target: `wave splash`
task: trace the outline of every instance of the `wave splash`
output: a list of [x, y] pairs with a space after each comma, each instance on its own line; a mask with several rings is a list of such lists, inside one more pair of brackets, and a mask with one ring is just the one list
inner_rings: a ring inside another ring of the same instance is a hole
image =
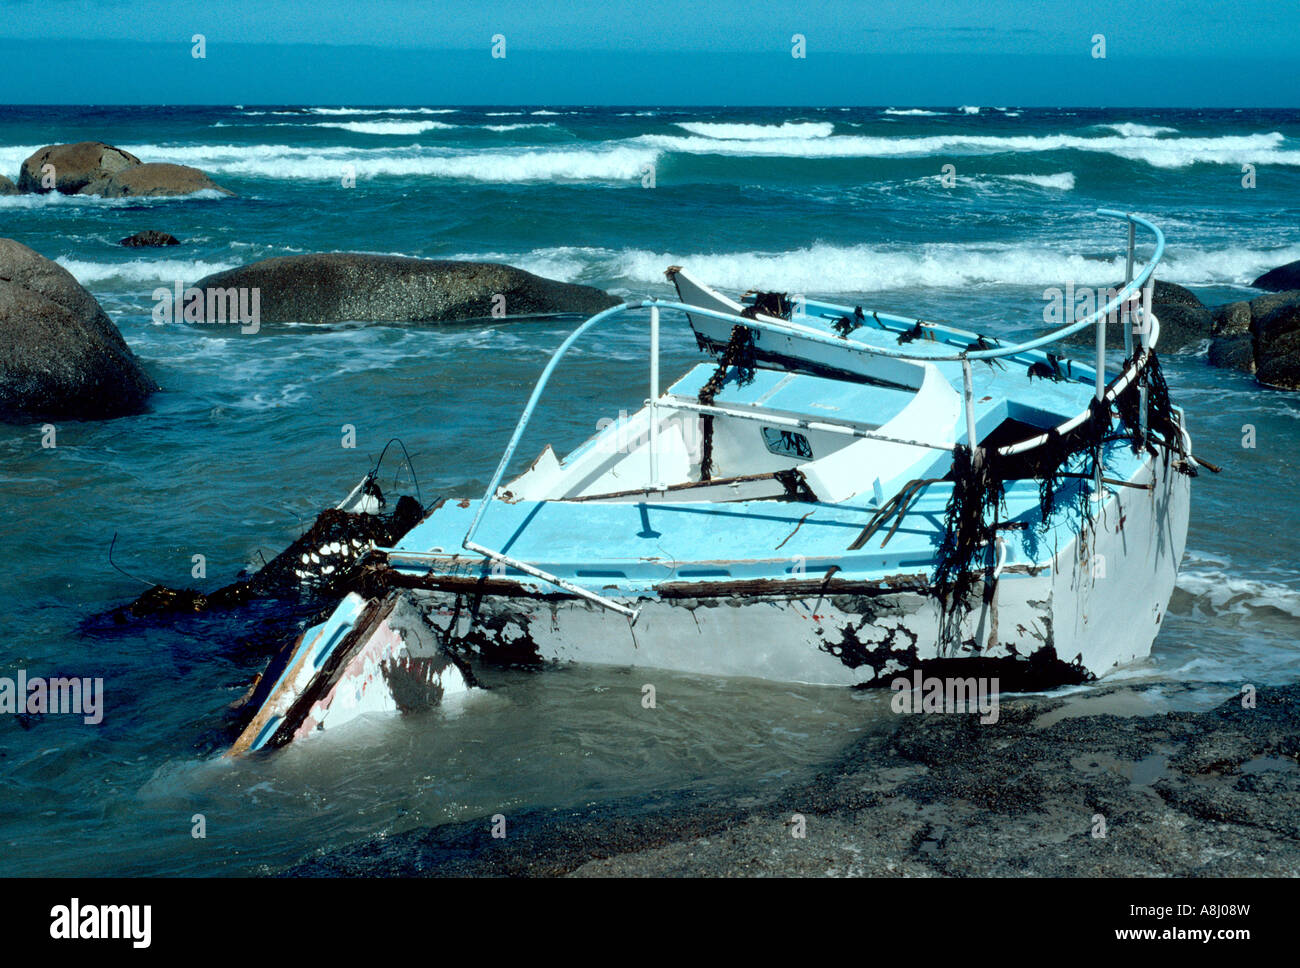
[[[743, 291], [752, 287], [829, 294], [924, 289], [959, 289], [976, 286], [1048, 287], [1070, 283], [1095, 286], [1114, 285], [1124, 272], [1124, 257], [1092, 258], [1030, 244], [975, 244], [939, 243], [895, 248], [862, 244], [845, 246], [818, 242], [802, 248], [775, 252], [743, 252], [663, 251], [573, 246], [543, 248], [524, 253], [463, 253], [450, 258], [478, 261], [504, 261], [540, 275], [572, 282], [594, 282], [642, 291], [663, 285], [663, 270], [669, 265], [683, 265], [710, 284], [726, 290]], [[1166, 259], [1160, 278], [1186, 285], [1241, 284], [1277, 260], [1300, 259], [1300, 244], [1280, 251], [1233, 248], [1218, 250], [1184, 249]]]

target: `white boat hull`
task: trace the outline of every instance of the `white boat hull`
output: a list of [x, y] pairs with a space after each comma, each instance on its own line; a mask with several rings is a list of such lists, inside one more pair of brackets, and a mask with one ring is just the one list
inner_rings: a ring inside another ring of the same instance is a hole
[[691, 673], [837, 685], [879, 683], [923, 661], [948, 658], [1028, 658], [1046, 648], [1087, 675], [1098, 676], [1148, 656], [1165, 614], [1185, 545], [1190, 497], [1189, 479], [1158, 456], [1143, 464], [1130, 482], [1151, 488], [1112, 487], [1094, 523], [1054, 555], [1049, 566], [1007, 568], [996, 581], [991, 603], [977, 600], [963, 621], [960, 644], [943, 645], [941, 610], [922, 574], [892, 576], [886, 581], [850, 582], [810, 575], [799, 581], [725, 581], [661, 586], [659, 598], [623, 602], [641, 610], [635, 627], [619, 614], [584, 599], [526, 591], [507, 579], [489, 580], [461, 591], [412, 589], [407, 592], [450, 650], [491, 660], [517, 662], [578, 662], [663, 669]]

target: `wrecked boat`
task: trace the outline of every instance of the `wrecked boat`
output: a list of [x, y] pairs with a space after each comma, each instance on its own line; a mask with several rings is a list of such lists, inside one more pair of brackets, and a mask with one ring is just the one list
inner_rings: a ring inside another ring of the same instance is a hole
[[[1165, 238], [1153, 223], [1130, 213], [1099, 211], [1128, 224], [1127, 272], [1123, 287], [1094, 313], [1026, 343], [1006, 343], [946, 325], [776, 293], [750, 293], [733, 300], [674, 265], [667, 270], [679, 299], [631, 301], [592, 316], [563, 341], [541, 375], [483, 496], [438, 501], [396, 542], [368, 547], [362, 574], [328, 618], [308, 629], [268, 670], [233, 752], [272, 748], [372, 709], [399, 709], [473, 689], [474, 663], [586, 662], [831, 685], [877, 685], [928, 663], [983, 662], [986, 668], [1046, 668], [1060, 680], [1083, 681], [1147, 656], [1163, 621], [1185, 545], [1192, 478], [1198, 464], [1182, 410], [1171, 404], [1155, 351], [1160, 329], [1150, 301]], [[603, 429], [563, 459], [548, 446], [523, 472], [507, 480], [518, 446], [553, 372], [577, 341], [609, 321], [635, 313], [648, 321], [648, 397], [642, 410]], [[660, 323], [665, 312], [689, 324], [706, 359], [664, 388], [659, 373]], [[1097, 335], [1092, 361], [1068, 360], [1051, 351], [1066, 336], [1090, 329]], [[1107, 370], [1106, 320], [1123, 320], [1123, 362]], [[1154, 254], [1135, 268], [1135, 229], [1151, 233]]]

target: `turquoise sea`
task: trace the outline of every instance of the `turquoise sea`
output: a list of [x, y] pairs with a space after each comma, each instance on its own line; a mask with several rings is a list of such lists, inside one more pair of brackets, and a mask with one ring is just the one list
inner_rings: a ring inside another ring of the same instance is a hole
[[[642, 671], [579, 668], [490, 674], [491, 691], [460, 709], [405, 719], [370, 719], [270, 757], [222, 761], [223, 715], [267, 660], [264, 609], [121, 627], [99, 618], [153, 583], [214, 588], [287, 546], [320, 510], [346, 495], [393, 436], [409, 448], [424, 496], [477, 494], [485, 485], [541, 366], [576, 320], [552, 319], [445, 325], [263, 326], [259, 334], [152, 322], [153, 290], [275, 255], [336, 250], [506, 262], [549, 277], [638, 296], [671, 293], [662, 270], [675, 263], [722, 289], [768, 288], [835, 297], [996, 335], [1042, 331], [1045, 288], [1112, 285], [1123, 276], [1123, 225], [1092, 214], [1102, 206], [1139, 211], [1163, 227], [1170, 245], [1160, 278], [1189, 287], [1208, 305], [1253, 296], [1256, 275], [1300, 258], [1300, 111], [1038, 109], [971, 105], [928, 108], [242, 107], [0, 108], [0, 172], [15, 178], [22, 160], [47, 143], [102, 139], [144, 159], [196, 165], [238, 196], [126, 201], [56, 196], [0, 196], [0, 231], [62, 264], [95, 295], [162, 387], [146, 414], [112, 421], [59, 424], [56, 448], [42, 448], [40, 426], [0, 426], [0, 675], [104, 677], [104, 721], [89, 727], [74, 717], [0, 718], [0, 874], [229, 874], [273, 872], [324, 849], [417, 826], [676, 789], [704, 790], [789, 782], [888, 716], [887, 697], [867, 692], [656, 674], [658, 709], [641, 708]], [[1163, 358], [1175, 401], [1187, 407], [1197, 452], [1226, 469], [1195, 481], [1188, 557], [1151, 661], [1117, 676], [1138, 686], [1153, 709], [1209, 705], [1249, 684], [1293, 681], [1300, 670], [1300, 570], [1297, 565], [1300, 398], [1206, 364], [1203, 346]], [[644, 328], [628, 321], [581, 349], [559, 372], [520, 454], [572, 447], [645, 396]], [[665, 377], [697, 360], [693, 339], [679, 329], [666, 339]], [[176, 234], [181, 247], [127, 250], [116, 241], [148, 227]], [[357, 427], [357, 448], [340, 447], [342, 424]], [[191, 579], [193, 554], [205, 555], [207, 580]], [[194, 815], [204, 814], [207, 838], [191, 837]]]

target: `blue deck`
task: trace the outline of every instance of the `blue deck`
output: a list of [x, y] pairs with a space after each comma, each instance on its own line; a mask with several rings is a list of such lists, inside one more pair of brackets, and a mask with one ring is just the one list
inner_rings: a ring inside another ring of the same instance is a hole
[[[838, 504], [764, 501], [713, 503], [492, 502], [475, 540], [596, 592], [648, 593], [656, 582], [798, 577], [800, 567], [808, 578], [820, 578], [834, 564], [839, 578], [871, 580], [899, 574], [930, 574], [942, 535], [951, 485], [943, 482], [930, 486], [910, 508], [899, 530], [882, 549], [887, 528], [880, 530], [861, 551], [847, 549], [874, 514], [875, 507], [865, 502]], [[1072, 539], [1078, 528], [1078, 514], [1068, 507], [1070, 494], [1083, 482], [1066, 481], [1059, 508], [1045, 531], [1039, 531], [1039, 499], [1036, 481], [1008, 485], [1006, 520], [1026, 522], [1028, 529], [1005, 532], [1009, 565], [1043, 563]], [[401, 571], [423, 574], [430, 571], [430, 562], [400, 559], [401, 550], [426, 554], [437, 549], [462, 559], [454, 566], [434, 568], [437, 574], [480, 575], [488, 572], [483, 559], [460, 548], [479, 502], [448, 502], [398, 543], [392, 564]], [[1107, 447], [1107, 474], [1127, 478], [1137, 470], [1141, 460], [1121, 443]], [[508, 568], [497, 572], [548, 591], [551, 586]]]
[[[757, 369], [752, 381], [742, 386], [731, 376], [714, 398], [714, 403], [720, 406], [739, 407], [758, 407], [787, 412], [814, 419], [855, 422], [879, 426], [900, 412], [913, 397], [909, 391], [871, 384], [850, 382], [768, 369]], [[702, 363], [695, 366], [669, 388], [668, 393], [693, 400], [717, 369], [716, 364]]]
[[[1028, 379], [1029, 365], [1047, 361], [1045, 351], [1031, 351], [996, 361], [975, 361], [972, 372], [977, 433], [982, 437], [1008, 418], [1051, 427], [1086, 409], [1095, 391], [1096, 370], [1092, 364], [1074, 360], [1060, 362], [1065, 380]], [[731, 375], [714, 400], [719, 406], [756, 405], [787, 411], [809, 418], [860, 422], [879, 426], [898, 413], [911, 397], [906, 391], [882, 386], [760, 368], [751, 383], [740, 387]], [[942, 355], [967, 346], [974, 336], [945, 328], [936, 328], [936, 340], [922, 338], [905, 345], [918, 355]], [[899, 349], [897, 329], [880, 329], [868, 315], [868, 322], [848, 335], [849, 342], [891, 349]], [[716, 369], [716, 363], [699, 363], [669, 388], [669, 393], [693, 399]], [[833, 322], [841, 316], [827, 304], [809, 303], [807, 317], [797, 316], [798, 323], [834, 335]], [[962, 365], [954, 360], [932, 363], [959, 394], [963, 391]]]

